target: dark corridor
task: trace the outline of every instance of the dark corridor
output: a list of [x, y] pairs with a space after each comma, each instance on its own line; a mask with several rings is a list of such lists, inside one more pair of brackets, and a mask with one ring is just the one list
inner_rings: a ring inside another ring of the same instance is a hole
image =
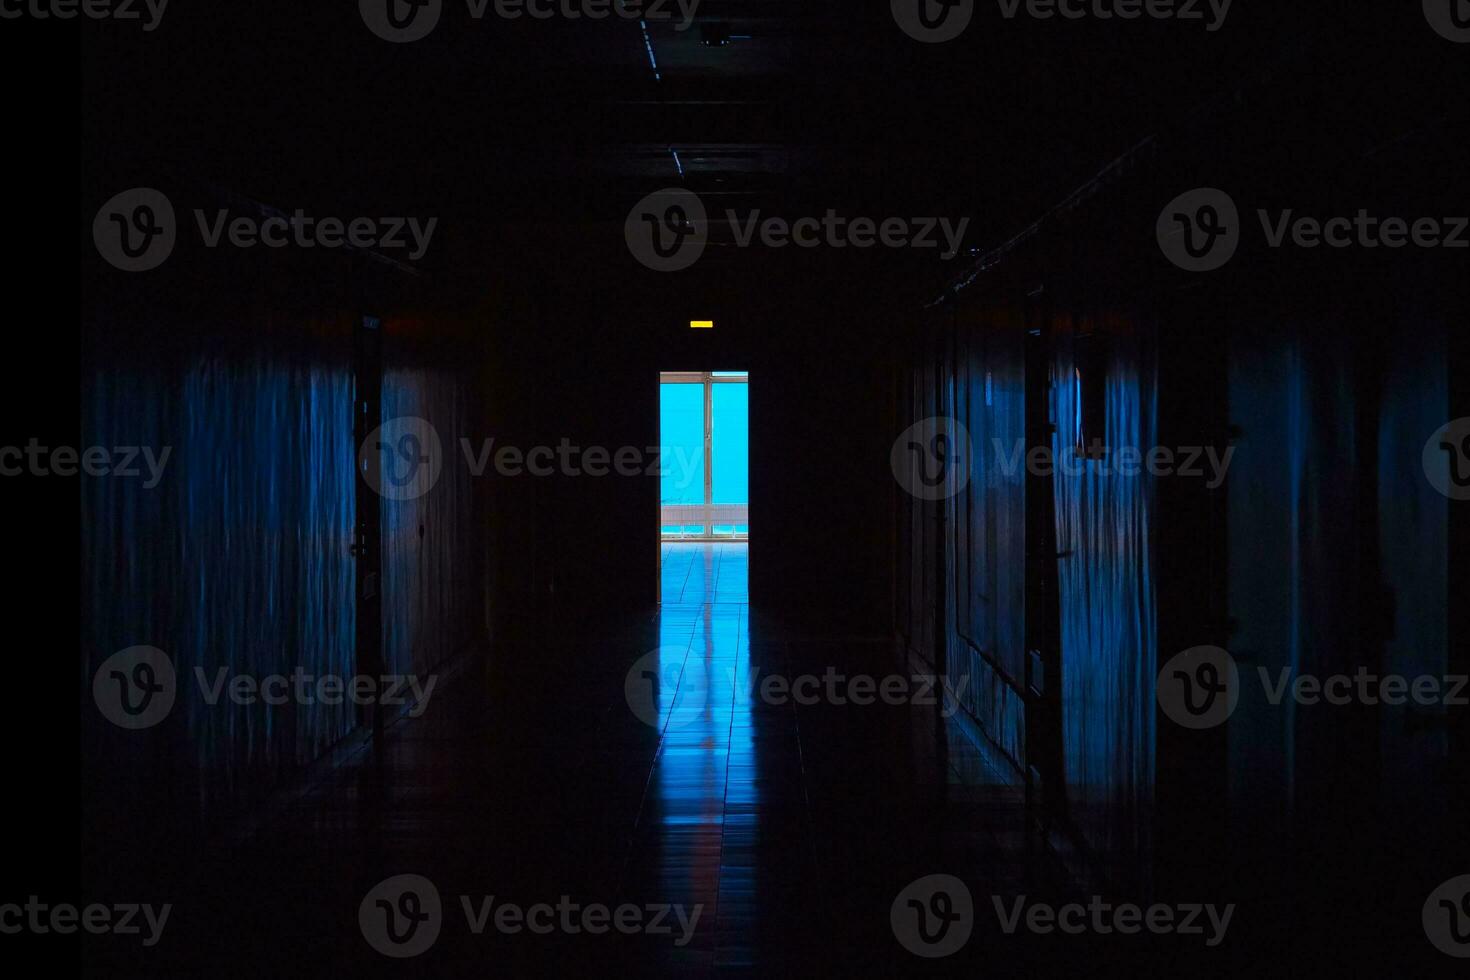
[[[352, 0], [340, 3], [0, 3], [12, 89], [33, 92], [20, 56], [58, 40], [78, 62], [79, 155], [15, 153], [15, 290], [52, 291], [38, 329], [16, 330], [15, 365], [79, 364], [77, 383], [20, 395], [1, 413], [0, 467], [16, 534], [12, 616], [23, 703], [6, 718], [15, 758], [12, 857], [0, 874], [0, 953], [87, 976], [1457, 975], [1470, 957], [1470, 28], [1461, 1], [1324, 7], [1252, 0]], [[40, 266], [78, 275], [76, 331]], [[55, 625], [76, 622], [78, 659], [58, 654]]]

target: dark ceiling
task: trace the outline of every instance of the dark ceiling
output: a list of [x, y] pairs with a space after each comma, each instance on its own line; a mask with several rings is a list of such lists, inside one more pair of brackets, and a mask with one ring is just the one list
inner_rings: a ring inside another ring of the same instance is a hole
[[[828, 207], [871, 213], [970, 216], [969, 248], [999, 243], [1144, 136], [1167, 126], [1199, 104], [1275, 65], [1310, 76], [1318, 59], [1336, 60], [1375, 92], [1425, 50], [1452, 49], [1410, 18], [1320, 17], [1307, 8], [1237, 0], [1221, 30], [1179, 21], [1082, 22], [1003, 18], [996, 3], [980, 3], [967, 34], [947, 44], [921, 45], [898, 30], [886, 0], [702, 0], [691, 30], [613, 17], [602, 21], [473, 19], [464, 0], [448, 0], [435, 32], [414, 44], [390, 45], [369, 32], [351, 2], [173, 4], [158, 32], [87, 26], [84, 32], [84, 150], [95, 157], [157, 160], [277, 207], [360, 213], [426, 213], [462, 221], [620, 221], [633, 201], [658, 187], [688, 186], [719, 208], [774, 208], [820, 214]], [[1402, 104], [1393, 100], [1381, 111], [1394, 125], [1413, 126]], [[1371, 111], [1354, 92], [1336, 109], [1354, 113]], [[1434, 119], [1445, 107], [1413, 103], [1408, 113]]]

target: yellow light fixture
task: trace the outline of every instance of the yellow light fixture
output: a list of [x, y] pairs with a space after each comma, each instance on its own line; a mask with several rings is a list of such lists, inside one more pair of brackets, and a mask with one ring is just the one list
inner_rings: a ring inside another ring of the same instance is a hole
[[710, 320], [690, 320], [690, 329], [714, 329], [714, 321]]

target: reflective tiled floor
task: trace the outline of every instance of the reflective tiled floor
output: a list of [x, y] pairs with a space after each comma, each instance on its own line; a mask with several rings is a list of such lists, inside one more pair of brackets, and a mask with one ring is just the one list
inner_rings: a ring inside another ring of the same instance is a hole
[[[932, 711], [909, 706], [804, 704], [759, 696], [762, 678], [822, 673], [832, 664], [882, 675], [896, 669], [891, 644], [792, 636], [752, 615], [747, 599], [746, 544], [680, 544], [664, 546], [664, 603], [658, 612], [579, 636], [540, 635], [521, 645], [503, 641], [485, 661], [473, 660], [442, 680], [426, 713], [390, 728], [381, 765], [345, 766], [320, 779], [244, 843], [182, 860], [189, 873], [169, 892], [176, 906], [169, 950], [150, 966], [152, 975], [225, 973], [248, 962], [253, 975], [359, 974], [514, 975], [622, 970], [632, 975], [707, 976], [729, 972], [904, 971], [918, 963], [892, 939], [889, 908], [901, 887], [920, 875], [944, 871], [966, 876], [973, 887], [1034, 887], [1022, 852], [1020, 798], [961, 736], [941, 730]], [[477, 909], [487, 895], [502, 903], [675, 903], [700, 913], [686, 944], [674, 936], [473, 931], [463, 903]], [[406, 872], [431, 879], [442, 898], [445, 924], [432, 949], [411, 961], [388, 960], [368, 947], [358, 926], [358, 906], [377, 881]]]
[[664, 542], [661, 547], [661, 596], [665, 608], [714, 604], [749, 604], [748, 561], [748, 543], [739, 542], [721, 543]]
[[773, 928], [762, 916], [762, 902], [796, 908], [800, 876], [775, 876], [770, 869], [781, 860], [802, 859], [805, 821], [799, 761], [800, 749], [794, 716], [787, 712], [761, 713], [751, 696], [752, 669], [763, 657], [752, 650], [748, 601], [748, 544], [668, 544], [663, 547], [663, 605], [657, 624], [660, 673], [679, 677], [678, 692], [660, 713], [661, 741], [636, 831], [630, 862], [630, 887], [636, 895], [666, 896], [714, 910], [715, 924], [682, 958], [687, 966], [751, 965], [760, 934]]

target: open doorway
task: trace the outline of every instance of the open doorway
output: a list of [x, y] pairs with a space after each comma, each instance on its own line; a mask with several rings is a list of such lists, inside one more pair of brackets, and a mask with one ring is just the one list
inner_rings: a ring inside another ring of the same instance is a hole
[[[743, 601], [745, 548], [749, 538], [749, 375], [743, 371], [661, 372], [660, 377], [660, 445], [662, 449], [659, 525], [660, 601], [714, 601], [713, 583], [724, 578], [723, 600]], [[709, 566], [710, 575], [681, 575], [673, 591], [665, 578], [690, 562], [699, 567]], [[712, 573], [725, 558], [733, 562], [722, 577]], [[738, 576], [733, 563], [736, 559], [742, 566]], [[710, 588], [694, 588], [701, 581]]]
[[660, 538], [666, 541], [748, 541], [749, 528], [748, 471], [748, 373], [729, 371], [724, 372], [663, 372], [660, 376], [660, 445], [664, 454], [660, 491]]

